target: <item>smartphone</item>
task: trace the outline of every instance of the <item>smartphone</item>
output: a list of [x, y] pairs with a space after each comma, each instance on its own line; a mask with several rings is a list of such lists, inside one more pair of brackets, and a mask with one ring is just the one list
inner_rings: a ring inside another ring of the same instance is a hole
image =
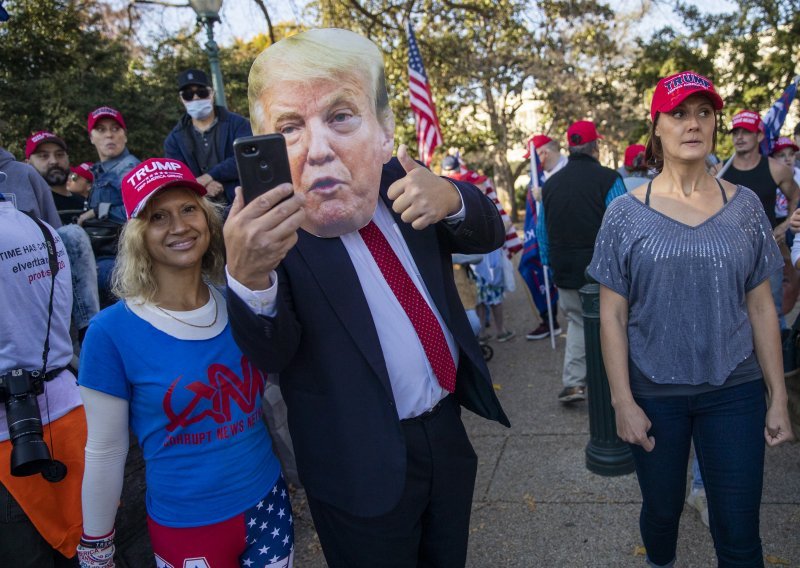
[[234, 154], [245, 204], [279, 185], [285, 183], [292, 183], [290, 167], [284, 136], [278, 133], [239, 138], [233, 142]]

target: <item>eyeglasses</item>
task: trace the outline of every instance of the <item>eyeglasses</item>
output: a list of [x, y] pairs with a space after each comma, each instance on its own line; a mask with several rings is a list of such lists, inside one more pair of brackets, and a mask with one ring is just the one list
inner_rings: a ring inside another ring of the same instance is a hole
[[196, 96], [200, 99], [204, 99], [208, 98], [210, 94], [210, 90], [206, 87], [200, 87], [193, 89], [186, 89], [181, 91], [180, 94], [183, 100], [188, 102], [193, 100]]

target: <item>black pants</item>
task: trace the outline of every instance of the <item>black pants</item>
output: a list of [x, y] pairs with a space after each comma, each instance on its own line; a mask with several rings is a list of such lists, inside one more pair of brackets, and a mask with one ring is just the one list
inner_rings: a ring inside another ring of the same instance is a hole
[[466, 560], [470, 514], [477, 466], [477, 457], [466, 434], [455, 397], [449, 395], [436, 411], [424, 417], [402, 421], [407, 450], [407, 466], [405, 487], [399, 502], [393, 510], [379, 517], [356, 517], [308, 495], [308, 500], [312, 516], [327, 562], [331, 568], [464, 568]]
[[[20, 506], [2, 484], [0, 484], [0, 565], [4, 568], [78, 568], [77, 556], [69, 560], [52, 548], [48, 542], [40, 535]], [[0, 464], [0, 467], [8, 467], [8, 464]]]

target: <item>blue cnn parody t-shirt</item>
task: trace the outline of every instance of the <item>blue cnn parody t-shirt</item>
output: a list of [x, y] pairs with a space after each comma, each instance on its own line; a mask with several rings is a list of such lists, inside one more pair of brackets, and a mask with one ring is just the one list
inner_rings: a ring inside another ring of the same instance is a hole
[[280, 473], [280, 465], [271, 448], [271, 440], [262, 419], [261, 401], [266, 377], [244, 357], [232, 337], [229, 324], [215, 337], [203, 340], [180, 340], [162, 332], [130, 311], [125, 302], [121, 301], [99, 313], [90, 324], [82, 349], [78, 384], [130, 401], [130, 425], [138, 439], [146, 462], [147, 512], [159, 524], [175, 527], [200, 526], [224, 521], [254, 505], [275, 483]]

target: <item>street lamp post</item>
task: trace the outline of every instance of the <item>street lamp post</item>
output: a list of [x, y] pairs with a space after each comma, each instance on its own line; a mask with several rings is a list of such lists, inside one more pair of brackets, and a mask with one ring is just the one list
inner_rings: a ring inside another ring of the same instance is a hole
[[198, 22], [202, 24], [206, 29], [208, 40], [205, 45], [206, 51], [208, 55], [216, 104], [223, 107], [227, 107], [224, 91], [223, 80], [219, 62], [219, 49], [213, 35], [213, 24], [220, 21], [219, 13], [223, 0], [189, 0], [189, 3], [196, 13]]

